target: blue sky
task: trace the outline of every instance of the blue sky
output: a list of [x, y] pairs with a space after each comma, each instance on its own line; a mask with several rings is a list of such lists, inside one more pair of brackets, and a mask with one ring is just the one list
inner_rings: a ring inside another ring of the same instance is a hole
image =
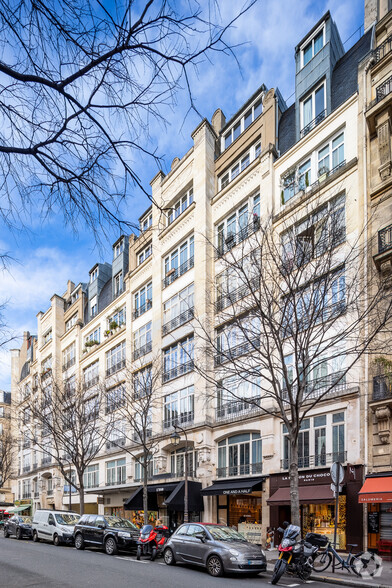
[[[293, 102], [294, 80], [294, 47], [328, 9], [337, 25], [346, 50], [360, 37], [358, 29], [363, 24], [364, 0], [258, 0], [257, 4], [237, 22], [226, 38], [231, 45], [241, 44], [236, 51], [240, 69], [233, 58], [215, 53], [212, 63], [206, 60], [192, 76], [192, 91], [199, 113], [210, 120], [216, 108], [220, 107], [228, 120], [263, 82], [268, 88], [278, 87], [289, 105]], [[12, 233], [0, 224], [0, 251], [8, 251], [14, 260], [8, 272], [0, 273], [0, 301], [8, 300], [5, 318], [7, 323], [18, 338], [27, 330], [36, 333], [36, 313], [48, 309], [50, 297], [55, 293], [61, 294], [65, 291], [68, 278], [77, 283], [87, 280], [89, 269], [98, 261], [111, 260], [111, 244], [120, 234], [114, 229], [108, 230], [108, 239], [99, 250], [96, 245], [92, 233], [81, 225], [77, 234], [64, 225], [61, 215], [56, 213], [42, 221], [36, 211], [26, 221], [26, 230]], [[176, 98], [176, 106], [163, 112], [168, 122], [166, 127], [155, 125], [150, 129], [150, 147], [156, 148], [164, 163], [163, 171], [167, 172], [174, 157], [180, 157], [192, 146], [191, 133], [201, 120], [195, 112], [188, 113], [189, 106], [186, 91], [180, 91]], [[136, 222], [138, 218], [149, 205], [147, 197], [136, 193], [130, 193], [123, 211], [127, 220]], [[3, 348], [0, 352], [0, 389], [10, 390], [10, 352]], [[156, 165], [150, 161], [135, 161], [135, 167], [146, 189], [157, 172]], [[220, 0], [222, 19], [228, 20], [239, 7], [239, 3], [229, 0]], [[19, 347], [21, 339], [16, 339], [10, 347]]]

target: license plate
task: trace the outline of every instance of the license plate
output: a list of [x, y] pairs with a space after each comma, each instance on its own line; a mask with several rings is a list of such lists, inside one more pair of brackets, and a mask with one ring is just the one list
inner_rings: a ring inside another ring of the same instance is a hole
[[259, 560], [248, 560], [248, 565], [260, 565], [261, 563], [261, 561]]

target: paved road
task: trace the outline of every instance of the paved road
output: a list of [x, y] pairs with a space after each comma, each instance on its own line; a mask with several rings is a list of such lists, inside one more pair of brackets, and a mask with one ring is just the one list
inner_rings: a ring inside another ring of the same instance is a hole
[[[235, 588], [258, 588], [269, 585], [270, 575], [264, 574], [254, 578], [239, 576], [233, 576], [221, 578], [212, 578], [204, 570], [182, 566], [168, 567], [159, 558], [156, 562], [145, 561], [137, 562], [134, 557], [126, 555], [112, 557], [95, 550], [76, 551], [73, 547], [57, 547], [42, 542], [37, 543], [27, 540], [17, 541], [13, 538], [5, 539], [0, 531], [0, 588], [82, 588], [90, 586], [97, 588], [147, 588], [154, 586], [161, 588]], [[278, 584], [287, 588], [301, 585], [295, 578], [285, 578]], [[313, 588], [327, 588], [335, 585], [325, 583], [311, 582]]]

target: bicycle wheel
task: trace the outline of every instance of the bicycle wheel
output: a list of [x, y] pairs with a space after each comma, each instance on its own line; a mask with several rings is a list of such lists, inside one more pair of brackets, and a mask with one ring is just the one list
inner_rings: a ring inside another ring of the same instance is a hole
[[313, 561], [313, 568], [315, 572], [320, 572], [324, 571], [330, 566], [332, 561], [332, 557], [330, 553], [326, 551], [325, 552], [321, 552], [317, 554], [315, 559]]
[[355, 574], [360, 577], [373, 577], [377, 575], [377, 572], [381, 566], [380, 558], [373, 553], [365, 552], [360, 552], [360, 553], [353, 555], [350, 560], [350, 567]]

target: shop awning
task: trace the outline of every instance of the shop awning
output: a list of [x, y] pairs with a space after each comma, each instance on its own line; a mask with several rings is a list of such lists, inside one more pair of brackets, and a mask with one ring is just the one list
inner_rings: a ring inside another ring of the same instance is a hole
[[[203, 500], [201, 494], [202, 484], [188, 479], [188, 511], [198, 512], [203, 511]], [[169, 510], [178, 511], [184, 511], [185, 483], [185, 481], [179, 482], [175, 488], [164, 502]]]
[[9, 508], [7, 509], [8, 513], [12, 514], [16, 513], [21, 512], [31, 507], [30, 503], [25, 505], [23, 505], [16, 507]]
[[358, 494], [358, 499], [359, 503], [388, 503], [392, 502], [392, 476], [377, 477], [370, 477], [366, 478], [364, 484]]
[[[179, 482], [173, 482], [175, 483], [152, 484], [148, 484], [148, 506], [149, 510], [158, 510], [157, 494], [161, 493], [165, 493], [170, 494], [178, 486]], [[129, 498], [124, 504], [124, 510], [143, 510], [143, 486], [140, 486], [135, 490]]]
[[248, 478], [237, 480], [216, 481], [216, 482], [200, 491], [202, 496], [239, 494], [249, 494], [257, 490], [261, 490], [262, 484], [265, 479], [264, 477], [258, 478]]
[[[308, 486], [299, 486], [299, 499], [301, 504], [316, 504], [330, 502], [334, 501], [334, 495], [329, 485], [310, 485]], [[281, 487], [266, 501], [270, 506], [279, 505], [290, 505], [290, 487]]]

